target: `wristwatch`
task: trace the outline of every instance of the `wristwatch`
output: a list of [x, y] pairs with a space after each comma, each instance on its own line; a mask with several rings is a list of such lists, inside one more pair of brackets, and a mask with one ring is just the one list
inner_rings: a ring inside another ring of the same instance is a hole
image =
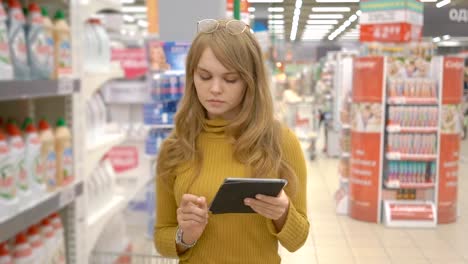
[[183, 230], [178, 227], [177, 226], [176, 237], [176, 244], [182, 245], [182, 246], [187, 248], [191, 248], [195, 245], [197, 241], [196, 241], [191, 244], [186, 244], [183, 240]]

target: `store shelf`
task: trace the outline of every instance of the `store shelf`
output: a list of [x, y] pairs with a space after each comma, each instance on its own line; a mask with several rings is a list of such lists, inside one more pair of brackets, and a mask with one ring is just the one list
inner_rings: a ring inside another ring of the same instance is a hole
[[437, 222], [437, 211], [434, 203], [427, 201], [403, 201], [399, 200], [395, 201], [391, 200], [385, 200], [384, 203], [384, 224], [389, 227], [397, 227], [420, 228], [431, 228], [436, 226]]
[[102, 140], [95, 144], [93, 144], [87, 147], [87, 152], [85, 156], [86, 162], [85, 177], [87, 177], [97, 165], [102, 158], [111, 148], [120, 144], [126, 139], [126, 135], [122, 133], [115, 134], [110, 134], [104, 135], [100, 137]]
[[[124, 76], [124, 72], [119, 64], [114, 62], [111, 65], [108, 70], [101, 72], [85, 73], [82, 82], [82, 93], [86, 101], [91, 98], [95, 92], [99, 90], [105, 83], [113, 79], [120, 78]], [[95, 2], [97, 1], [92, 1]]]
[[397, 182], [393, 183], [385, 182], [385, 184], [384, 184], [387, 189], [430, 189], [435, 187], [435, 183], [401, 183]]
[[438, 127], [402, 127], [398, 125], [388, 125], [386, 129], [388, 133], [437, 133], [438, 129]]
[[155, 178], [149, 176], [141, 179], [134, 185], [130, 186], [125, 186], [125, 191], [119, 194], [115, 194], [111, 200], [107, 204], [101, 208], [97, 210], [91, 215], [87, 219], [87, 235], [86, 233], [87, 238], [86, 243], [88, 255], [91, 253], [99, 237], [106, 225], [113, 216], [117, 213], [121, 211], [126, 208], [127, 204], [150, 182]]
[[421, 154], [404, 154], [396, 152], [389, 152], [391, 153], [386, 153], [386, 158], [389, 160], [394, 160], [413, 161], [433, 161], [437, 160], [437, 155]]
[[436, 105], [439, 103], [438, 102], [437, 98], [418, 98], [400, 97], [392, 97], [388, 98], [387, 103], [391, 105]]
[[64, 187], [54, 193], [46, 195], [42, 199], [38, 199], [35, 203], [24, 209], [14, 216], [0, 222], [0, 241], [4, 241], [12, 237], [18, 233], [37, 223], [41, 220], [53, 213], [58, 211], [67, 206], [83, 193], [83, 184], [81, 181], [72, 184], [69, 186]]
[[12, 100], [21, 99], [29, 99], [45, 97], [54, 97], [59, 96], [70, 95], [75, 92], [80, 92], [80, 81], [72, 79], [62, 79], [60, 80], [42, 80], [22, 81], [18, 80], [8, 81], [0, 81], [0, 101]]

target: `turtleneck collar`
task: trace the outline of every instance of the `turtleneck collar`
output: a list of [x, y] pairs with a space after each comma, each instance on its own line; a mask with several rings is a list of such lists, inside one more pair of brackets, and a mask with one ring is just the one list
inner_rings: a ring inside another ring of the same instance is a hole
[[205, 132], [219, 134], [224, 134], [226, 127], [229, 123], [229, 121], [219, 118], [215, 118], [217, 119], [205, 119], [203, 122], [203, 129]]

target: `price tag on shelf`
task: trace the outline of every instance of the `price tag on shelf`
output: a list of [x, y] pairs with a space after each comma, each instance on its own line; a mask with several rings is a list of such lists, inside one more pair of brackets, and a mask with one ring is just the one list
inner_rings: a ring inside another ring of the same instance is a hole
[[63, 189], [62, 190], [60, 193], [59, 198], [59, 204], [60, 208], [61, 208], [67, 205], [72, 202], [75, 198], [75, 190], [74, 186], [70, 186]]
[[63, 95], [65, 94], [69, 94], [73, 93], [74, 88], [73, 83], [73, 79], [69, 78], [60, 78], [58, 81], [58, 88], [57, 93]]

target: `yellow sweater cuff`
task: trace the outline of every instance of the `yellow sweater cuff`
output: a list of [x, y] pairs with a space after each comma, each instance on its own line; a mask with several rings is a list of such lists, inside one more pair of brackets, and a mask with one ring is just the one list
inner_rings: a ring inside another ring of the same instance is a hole
[[182, 261], [188, 260], [190, 258], [193, 248], [188, 249], [183, 254], [178, 254], [175, 239], [176, 237], [177, 227], [168, 227], [161, 230], [157, 231], [155, 235], [156, 247], [161, 255], [169, 257], [178, 257]]

